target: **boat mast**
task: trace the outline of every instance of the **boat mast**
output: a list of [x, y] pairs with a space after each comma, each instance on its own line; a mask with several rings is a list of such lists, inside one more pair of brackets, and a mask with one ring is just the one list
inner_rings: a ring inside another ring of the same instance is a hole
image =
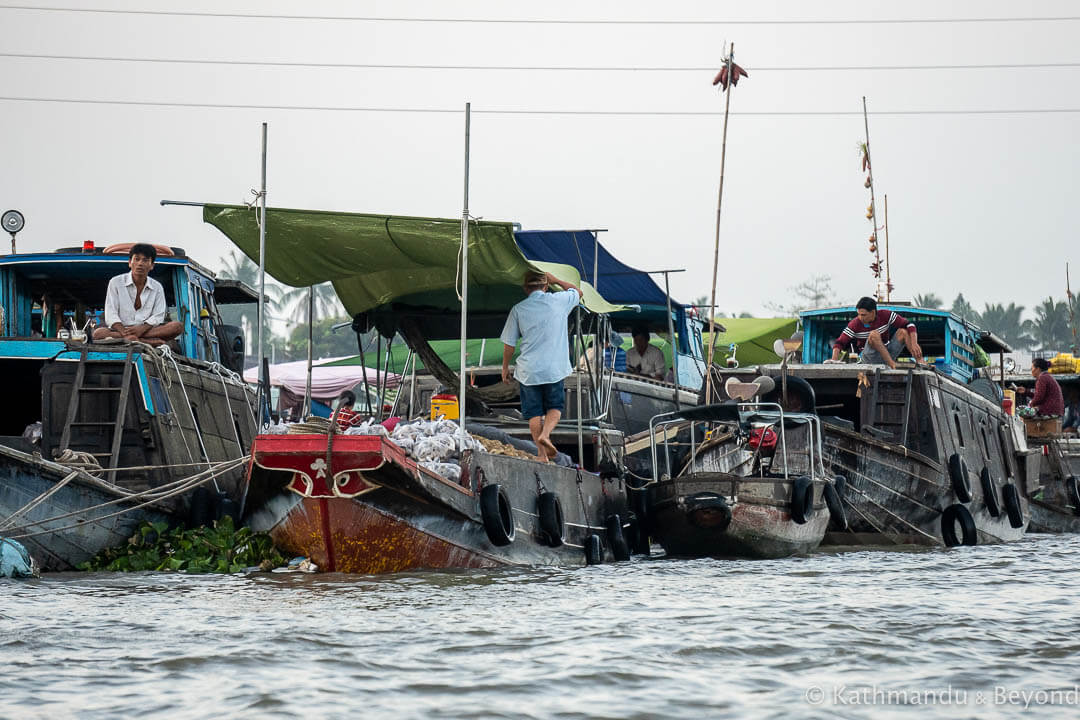
[[[731, 81], [734, 62], [734, 43], [731, 43], [729, 52], [725, 62], [728, 81], [724, 89], [725, 95], [725, 107], [722, 137], [722, 146], [715, 235], [714, 254], [709, 320], [710, 339], [715, 338], [715, 325], [716, 289], [718, 270], [719, 242], [720, 224], [724, 178], [724, 171], [726, 156], [726, 139], [728, 124], [731, 90], [734, 85]], [[711, 392], [712, 364], [715, 344], [711, 340], [706, 360], [706, 404], [711, 401]]]
[[264, 348], [263, 343], [265, 316], [265, 255], [266, 233], [266, 187], [267, 165], [267, 122], [262, 122], [261, 180], [261, 187], [259, 195], [259, 297], [257, 318], [258, 322], [257, 341], [257, 360], [260, 374], [258, 395], [259, 419], [260, 427], [264, 421], [263, 413], [264, 403], [269, 404], [269, 397], [263, 397], [264, 389], [269, 381], [263, 371], [264, 364], [263, 359]]
[[464, 162], [464, 198], [461, 228], [461, 301], [459, 368], [459, 391], [458, 398], [459, 430], [462, 437], [466, 433], [465, 410], [466, 373], [467, 309], [469, 214], [469, 174], [471, 103], [467, 102], [465, 106], [465, 139]]
[[1069, 263], [1066, 261], [1066, 280], [1067, 294], [1066, 296], [1069, 307], [1070, 321], [1071, 330], [1073, 338], [1073, 342], [1071, 350], [1074, 355], [1080, 352], [1080, 347], [1077, 340], [1077, 330], [1074, 305], [1075, 307], [1074, 297], [1071, 291], [1069, 272]]

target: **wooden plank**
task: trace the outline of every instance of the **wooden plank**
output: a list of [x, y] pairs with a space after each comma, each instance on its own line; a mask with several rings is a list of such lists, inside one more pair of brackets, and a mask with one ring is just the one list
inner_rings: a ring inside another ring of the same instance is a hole
[[119, 454], [123, 436], [123, 431], [130, 390], [130, 383], [133, 364], [132, 349], [129, 348], [125, 359], [115, 423], [113, 427], [113, 433], [109, 465], [109, 469], [118, 467]]
[[81, 390], [85, 375], [85, 369], [87, 358], [87, 348], [84, 346], [81, 351], [80, 359], [76, 370], [76, 374], [69, 400], [67, 418], [62, 435], [59, 448], [61, 452], [69, 448], [71, 436], [71, 430], [76, 418], [81, 394]]

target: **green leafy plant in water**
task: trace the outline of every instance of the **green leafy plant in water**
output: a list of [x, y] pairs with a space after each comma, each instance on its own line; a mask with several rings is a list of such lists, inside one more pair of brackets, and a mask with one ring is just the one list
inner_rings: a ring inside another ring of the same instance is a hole
[[91, 560], [80, 565], [80, 570], [129, 571], [168, 571], [194, 573], [234, 573], [255, 566], [267, 569], [283, 565], [286, 559], [278, 552], [269, 536], [264, 533], [255, 533], [246, 527], [236, 528], [231, 517], [226, 516], [211, 527], [169, 529], [165, 522], [144, 523], [126, 545], [106, 550]]

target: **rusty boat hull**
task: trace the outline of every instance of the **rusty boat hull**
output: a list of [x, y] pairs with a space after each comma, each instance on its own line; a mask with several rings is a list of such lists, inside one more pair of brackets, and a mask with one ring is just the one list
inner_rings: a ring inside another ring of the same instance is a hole
[[[330, 451], [326, 435], [261, 435], [255, 439], [249, 476], [248, 525], [269, 532], [277, 546], [289, 553], [310, 558], [322, 571], [364, 574], [390, 573], [416, 569], [475, 568], [522, 565], [586, 565], [585, 547], [598, 535], [604, 559], [614, 559], [613, 539], [605, 529], [611, 517], [627, 518], [626, 489], [622, 481], [564, 467], [486, 453], [468, 453], [463, 457], [461, 481], [450, 480], [417, 464], [390, 440], [377, 436], [335, 436]], [[484, 488], [498, 485], [512, 522], [511, 541], [496, 545], [485, 526]], [[540, 523], [539, 494], [554, 493], [564, 519], [562, 537], [555, 541]]]
[[1038, 474], [1040, 486], [1029, 497], [1032, 516], [1028, 531], [1040, 533], [1080, 533], [1080, 491], [1074, 496], [1074, 488], [1080, 476], [1080, 438], [1048, 437], [1029, 441], [1041, 452], [1038, 456]]

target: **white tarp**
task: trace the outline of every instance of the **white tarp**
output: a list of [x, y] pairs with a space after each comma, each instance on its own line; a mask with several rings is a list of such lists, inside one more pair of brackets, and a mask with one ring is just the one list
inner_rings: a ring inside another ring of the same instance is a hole
[[[364, 368], [358, 365], [326, 367], [324, 365], [345, 359], [344, 357], [319, 359], [312, 364], [312, 397], [321, 400], [332, 400], [345, 390], [350, 389], [364, 381]], [[305, 392], [307, 369], [306, 360], [275, 364], [269, 367], [270, 385], [282, 387], [299, 396], [303, 396]], [[391, 388], [396, 387], [400, 380], [400, 375], [388, 373], [381, 376], [385, 387]], [[258, 383], [258, 370], [254, 367], [244, 372], [244, 381], [251, 383]], [[368, 382], [373, 388], [377, 378], [376, 369], [366, 368]]]

